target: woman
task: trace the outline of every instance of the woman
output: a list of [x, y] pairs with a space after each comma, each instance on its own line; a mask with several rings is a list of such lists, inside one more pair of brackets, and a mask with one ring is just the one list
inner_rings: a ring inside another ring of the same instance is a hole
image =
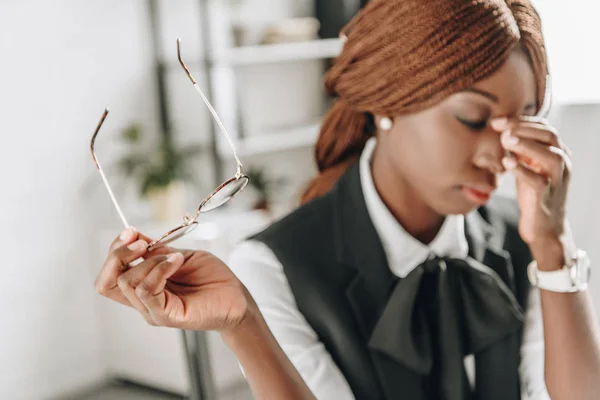
[[[590, 399], [600, 392], [600, 341], [590, 298], [583, 286], [568, 294], [561, 287], [538, 289], [530, 285], [526, 269], [532, 260], [540, 273], [560, 270], [574, 255], [565, 212], [570, 170], [569, 152], [547, 121], [538, 117], [545, 100], [547, 69], [546, 56], [539, 18], [528, 0], [372, 0], [344, 30], [345, 47], [326, 77], [326, 87], [339, 98], [327, 114], [315, 150], [320, 173], [307, 190], [300, 208], [238, 247], [227, 266], [208, 252], [162, 248], [146, 254], [147, 237], [130, 229], [115, 240], [95, 286], [101, 294], [137, 309], [150, 324], [198, 330], [218, 330], [238, 357], [256, 398], [295, 399], [473, 399]], [[517, 204], [491, 196], [501, 175], [508, 170], [517, 177]], [[147, 260], [134, 268], [125, 267], [140, 256]]]

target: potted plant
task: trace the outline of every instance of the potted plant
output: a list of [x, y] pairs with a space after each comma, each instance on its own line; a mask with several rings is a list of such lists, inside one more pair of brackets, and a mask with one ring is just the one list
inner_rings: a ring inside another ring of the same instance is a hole
[[175, 147], [170, 136], [161, 135], [159, 139], [147, 146], [143, 145], [144, 140], [141, 125], [133, 123], [121, 131], [121, 139], [126, 143], [128, 150], [124, 156], [119, 159], [116, 166], [122, 172], [125, 177], [135, 180], [138, 186], [138, 195], [149, 200], [156, 220], [163, 223], [170, 222], [183, 216], [185, 204], [185, 182], [191, 182], [197, 184], [195, 177], [190, 168], [189, 162], [204, 151], [204, 146], [196, 144], [186, 146], [180, 149]]

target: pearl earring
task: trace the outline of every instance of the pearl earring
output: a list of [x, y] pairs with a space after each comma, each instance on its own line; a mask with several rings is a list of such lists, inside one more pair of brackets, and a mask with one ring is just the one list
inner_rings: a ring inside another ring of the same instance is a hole
[[387, 131], [391, 129], [392, 127], [392, 120], [388, 117], [382, 117], [380, 120], [380, 128], [385, 131]]

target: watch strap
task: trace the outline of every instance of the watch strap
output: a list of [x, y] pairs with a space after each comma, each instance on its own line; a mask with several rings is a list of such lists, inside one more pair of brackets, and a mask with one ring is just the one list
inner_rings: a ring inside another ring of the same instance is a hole
[[531, 284], [541, 289], [556, 292], [569, 292], [574, 291], [574, 286], [571, 279], [570, 267], [564, 267], [558, 270], [550, 271], [540, 271], [537, 267], [537, 262], [533, 261], [528, 268], [528, 275]]
[[528, 277], [531, 284], [541, 289], [556, 292], [575, 292], [584, 290], [588, 287], [589, 272], [584, 276], [579, 276], [578, 269], [583, 269], [589, 271], [589, 261], [585, 252], [581, 250], [576, 251], [577, 256], [571, 260], [568, 265], [564, 265], [561, 269], [550, 271], [540, 271], [537, 266], [537, 262], [534, 260], [528, 265]]

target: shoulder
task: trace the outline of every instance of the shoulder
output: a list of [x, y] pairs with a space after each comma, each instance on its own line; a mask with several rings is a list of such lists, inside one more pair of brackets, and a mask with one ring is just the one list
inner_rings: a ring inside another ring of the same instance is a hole
[[[271, 225], [264, 230], [247, 239], [247, 243], [243, 244], [237, 251], [236, 261], [244, 271], [244, 275], [249, 270], [261, 271], [257, 275], [264, 271], [271, 276], [275, 275], [281, 279], [284, 275], [295, 293], [304, 293], [308, 287], [317, 287], [314, 285], [335, 285], [339, 282], [344, 282], [348, 279], [347, 274], [351, 274], [353, 270], [338, 267], [339, 230], [338, 217], [335, 208], [336, 201], [331, 192], [300, 207]], [[247, 250], [250, 246], [250, 257]]]
[[332, 237], [326, 233], [330, 233], [333, 227], [334, 209], [331, 195], [326, 195], [301, 206], [274, 223], [262, 231], [251, 237], [250, 239], [260, 241], [266, 243], [271, 247], [285, 247], [289, 244], [295, 247], [300, 247], [309, 245], [314, 246], [316, 242], [324, 237]]
[[270, 248], [260, 241], [252, 240], [245, 240], [237, 245], [228, 256], [227, 263], [230, 269], [249, 291], [255, 299], [259, 305], [269, 304], [289, 298], [289, 294], [286, 291], [286, 279], [282, 265]]
[[323, 242], [323, 237], [332, 237], [329, 233], [332, 228], [333, 209], [329, 196], [323, 196], [300, 207], [276, 221], [263, 230], [249, 237], [237, 244], [229, 255], [228, 262], [234, 273], [239, 276], [251, 275], [255, 273], [262, 274], [277, 275], [283, 272], [283, 266], [289, 257], [301, 253], [310, 254], [318, 247], [318, 243]]
[[231, 269], [237, 272], [236, 270], [240, 270], [240, 272], [258, 267], [262, 269], [271, 269], [275, 271], [281, 268], [277, 258], [270, 248], [263, 243], [259, 241], [251, 239], [247, 239], [236, 245], [228, 256], [228, 263]]

